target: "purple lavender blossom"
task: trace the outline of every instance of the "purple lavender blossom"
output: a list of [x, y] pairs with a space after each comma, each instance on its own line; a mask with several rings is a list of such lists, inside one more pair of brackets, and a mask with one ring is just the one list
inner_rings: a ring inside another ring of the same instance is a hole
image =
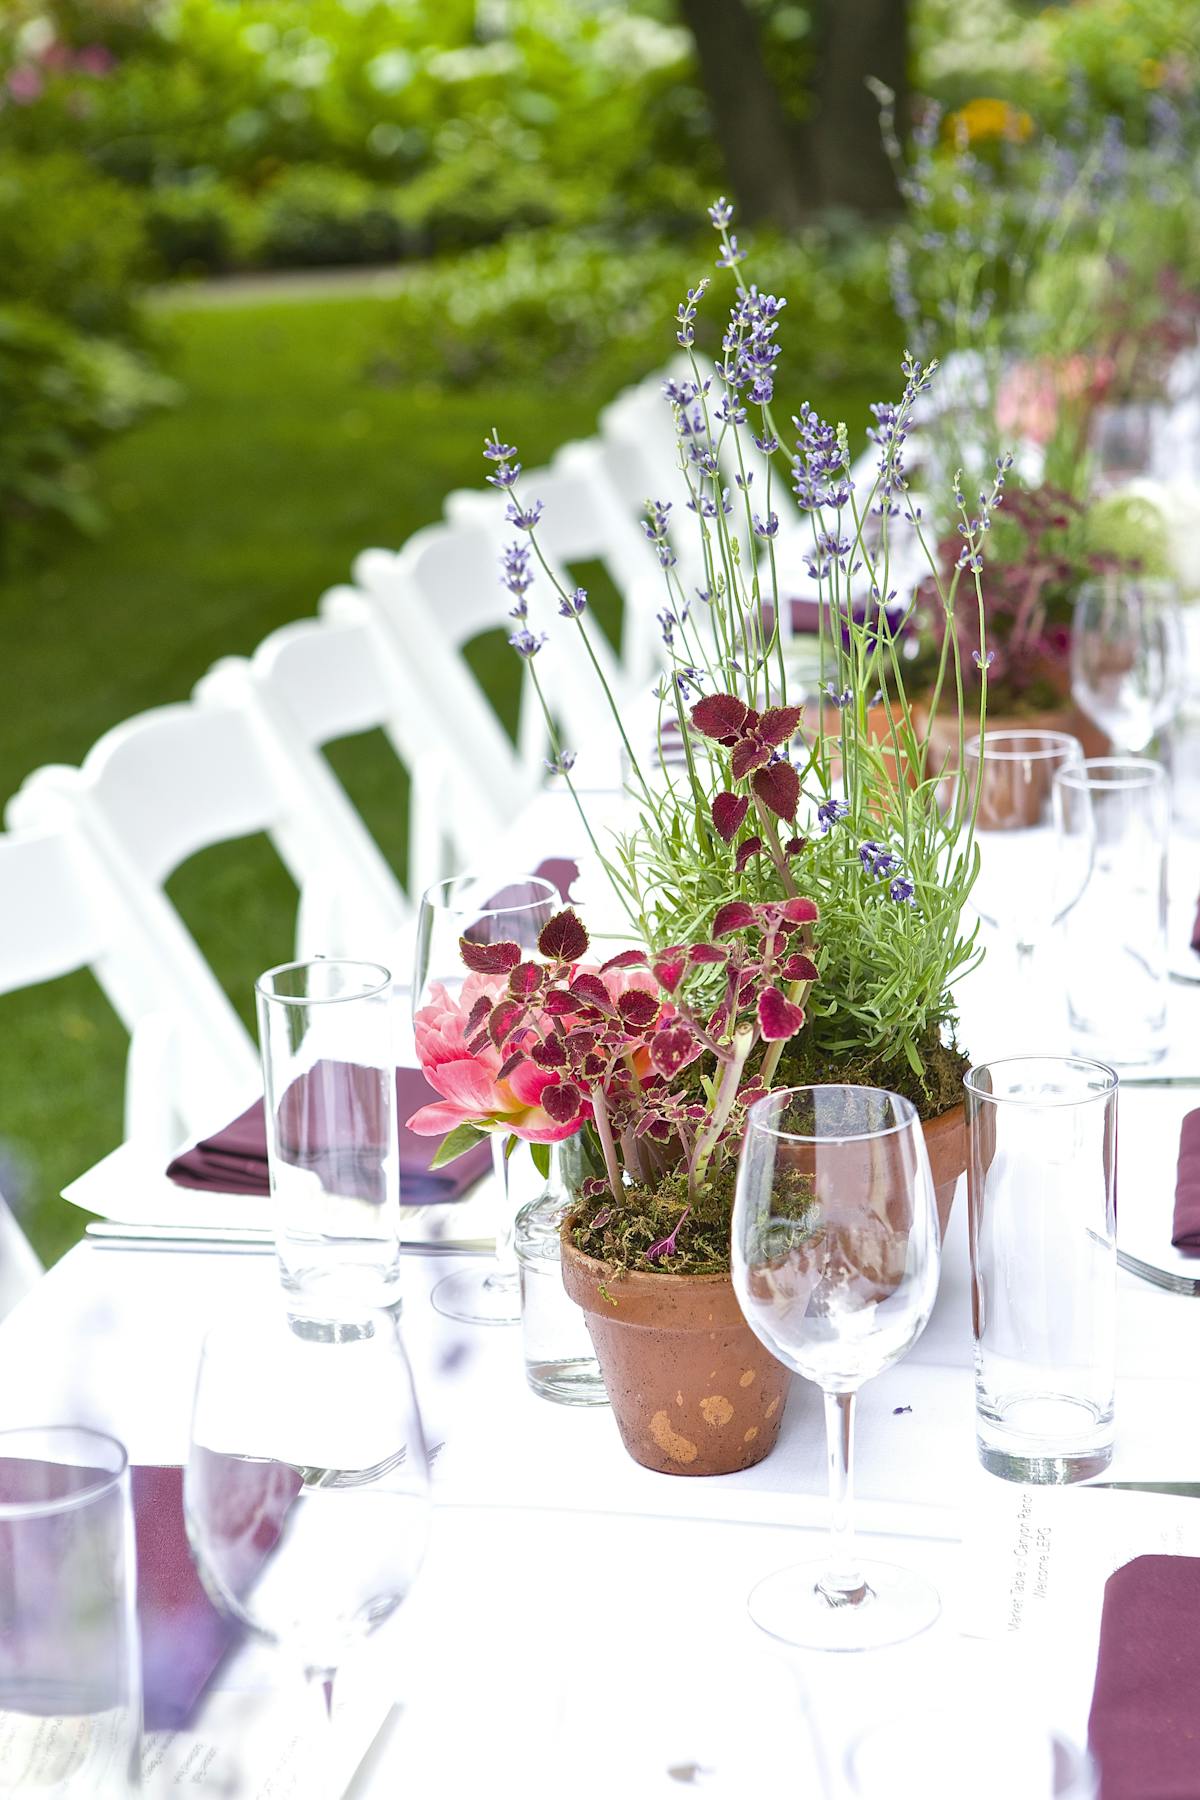
[[521, 629], [510, 636], [508, 642], [524, 660], [530, 660], [538, 653], [547, 640], [546, 633], [538, 635], [523, 626]]
[[986, 657], [981, 656], [980, 651], [976, 650], [971, 653], [975, 664], [978, 669], [983, 670], [991, 667], [995, 660], [996, 651], [990, 650], [986, 653]]
[[848, 502], [851, 492], [845, 453], [839, 445], [835, 428], [820, 418], [806, 401], [792, 421], [797, 430], [796, 453], [792, 460], [793, 486], [801, 510], [816, 511], [826, 507], [841, 508]]
[[554, 759], [545, 759], [544, 766], [551, 775], [568, 775], [576, 762], [576, 752], [562, 749]]
[[531, 531], [535, 528], [543, 512], [543, 504], [541, 500], [534, 500], [528, 508], [523, 509], [514, 501], [510, 500], [506, 513], [506, 518], [520, 529]]
[[717, 267], [726, 269], [733, 268], [745, 259], [746, 252], [739, 247], [736, 235], [731, 234], [728, 239], [723, 245], [717, 259]]
[[515, 540], [504, 551], [501, 558], [502, 584], [517, 599], [521, 601], [532, 584], [533, 576], [530, 567], [530, 553], [528, 547]]
[[571, 619], [580, 617], [587, 608], [588, 598], [586, 590], [578, 586], [572, 593], [563, 597], [558, 608], [559, 614], [565, 618]]
[[772, 510], [765, 521], [756, 513], [752, 519], [753, 528], [755, 535], [765, 540], [772, 540], [777, 537], [780, 526], [779, 516]]
[[732, 221], [734, 209], [732, 205], [724, 196], [720, 196], [716, 202], [707, 209], [714, 227], [719, 230], [723, 230]]
[[832, 680], [825, 684], [824, 691], [834, 706], [841, 711], [851, 704], [853, 697], [853, 690], [848, 686], [839, 692]]
[[688, 288], [686, 300], [679, 303], [676, 315], [679, 328], [676, 333], [677, 341], [682, 348], [690, 348], [695, 342], [694, 324], [698, 305], [709, 285], [709, 278], [704, 276], [695, 288]]
[[850, 810], [849, 806], [846, 802], [835, 799], [831, 799], [822, 803], [817, 810], [817, 818], [823, 833], [827, 833], [839, 820], [847, 816]]
[[877, 842], [865, 839], [859, 846], [858, 854], [864, 870], [873, 877], [882, 878], [891, 872], [897, 862], [895, 855]]
[[902, 875], [895, 878], [890, 884], [889, 893], [892, 900], [898, 903], [904, 903], [915, 904], [914, 893], [914, 885], [908, 877]]

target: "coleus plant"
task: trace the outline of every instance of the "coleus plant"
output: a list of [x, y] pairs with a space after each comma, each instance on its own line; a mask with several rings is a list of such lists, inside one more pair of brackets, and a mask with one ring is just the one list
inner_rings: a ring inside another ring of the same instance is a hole
[[797, 895], [775, 903], [730, 902], [717, 909], [703, 938], [658, 950], [625, 949], [597, 967], [587, 964], [589, 933], [571, 908], [550, 918], [538, 939], [539, 960], [528, 959], [517, 943], [459, 943], [470, 978], [457, 1002], [442, 990], [416, 1017], [417, 1048], [427, 1080], [444, 1099], [415, 1113], [408, 1126], [421, 1134], [450, 1130], [434, 1159], [438, 1164], [466, 1151], [483, 1133], [504, 1132], [547, 1143], [585, 1130], [595, 1140], [595, 1166], [604, 1168], [583, 1197], [606, 1191], [619, 1204], [630, 1185], [651, 1190], [672, 1170], [685, 1169], [688, 1203], [695, 1203], [738, 1141], [746, 1108], [768, 1090], [782, 1049], [805, 1025], [804, 999], [819, 977], [811, 939], [819, 910], [809, 898]]

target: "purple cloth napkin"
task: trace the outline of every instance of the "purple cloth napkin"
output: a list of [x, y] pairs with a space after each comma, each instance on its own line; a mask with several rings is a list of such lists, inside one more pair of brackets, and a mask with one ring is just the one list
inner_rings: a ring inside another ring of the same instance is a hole
[[1145, 1554], [1114, 1572], [1106, 1583], [1097, 1671], [1088, 1734], [1101, 1777], [1101, 1800], [1200, 1800], [1200, 1558]]
[[[491, 1148], [485, 1141], [443, 1169], [431, 1170], [429, 1166], [440, 1139], [412, 1134], [404, 1123], [418, 1108], [439, 1098], [419, 1069], [399, 1068], [396, 1073], [401, 1201], [407, 1205], [456, 1202], [491, 1168]], [[267, 1196], [269, 1191], [264, 1101], [258, 1100], [233, 1122], [173, 1159], [166, 1175], [178, 1185], [199, 1190]], [[281, 1106], [281, 1122], [285, 1130], [290, 1116], [305, 1154], [288, 1157], [330, 1175], [320, 1151], [309, 1148], [319, 1136], [318, 1108], [310, 1097], [327, 1092], [328, 1080], [320, 1080], [307, 1089], [300, 1107]], [[319, 1065], [312, 1075], [332, 1076], [347, 1091], [354, 1088], [358, 1075], [372, 1075], [347, 1065]], [[370, 1193], [371, 1136], [368, 1123], [362, 1153], [366, 1193]], [[339, 1170], [337, 1180], [351, 1191], [355, 1189], [354, 1171]], [[368, 1093], [354, 1096], [361, 1118]]]
[[1191, 937], [1191, 948], [1200, 954], [1200, 902], [1198, 902], [1197, 909], [1193, 925]]
[[1182, 1124], [1177, 1174], [1172, 1236], [1172, 1244], [1179, 1249], [1200, 1252], [1200, 1108], [1186, 1114]]

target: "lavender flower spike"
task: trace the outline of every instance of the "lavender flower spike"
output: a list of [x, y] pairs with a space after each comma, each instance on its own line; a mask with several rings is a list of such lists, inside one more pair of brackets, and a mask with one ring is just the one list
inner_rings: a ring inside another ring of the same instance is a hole
[[821, 804], [817, 810], [817, 817], [823, 832], [828, 832], [836, 822], [848, 815], [850, 808], [846, 802], [834, 798]]
[[560, 602], [558, 610], [561, 616], [565, 618], [578, 618], [587, 609], [588, 597], [586, 590], [578, 586], [573, 592], [563, 598]]
[[723, 229], [733, 220], [733, 205], [722, 195], [715, 203], [708, 208], [708, 212], [713, 225], [718, 231]]

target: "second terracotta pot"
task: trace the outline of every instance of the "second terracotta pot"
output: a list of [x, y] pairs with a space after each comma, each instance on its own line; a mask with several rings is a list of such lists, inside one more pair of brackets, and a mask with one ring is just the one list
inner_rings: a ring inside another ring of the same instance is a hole
[[790, 1372], [766, 1351], [744, 1320], [728, 1274], [689, 1276], [621, 1271], [576, 1249], [565, 1226], [562, 1239], [562, 1272], [567, 1294], [583, 1309], [622, 1439], [630, 1455], [642, 1465], [667, 1474], [714, 1475], [745, 1469], [762, 1460], [775, 1445], [785, 1408]]

